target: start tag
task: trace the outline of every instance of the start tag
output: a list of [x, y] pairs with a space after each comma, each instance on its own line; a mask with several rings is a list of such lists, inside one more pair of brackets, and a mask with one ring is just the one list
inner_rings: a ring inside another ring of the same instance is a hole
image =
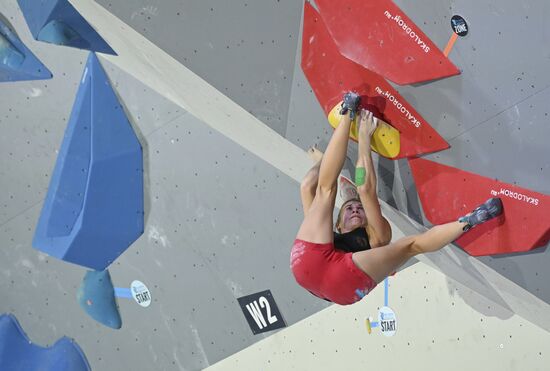
[[138, 280], [134, 280], [131, 284], [130, 288], [133, 299], [142, 307], [148, 307], [151, 303], [151, 296], [150, 292], [145, 284]]
[[384, 335], [389, 337], [394, 336], [397, 330], [397, 319], [395, 314], [393, 310], [386, 306], [381, 308], [380, 309], [378, 315], [379, 325], [381, 330]]

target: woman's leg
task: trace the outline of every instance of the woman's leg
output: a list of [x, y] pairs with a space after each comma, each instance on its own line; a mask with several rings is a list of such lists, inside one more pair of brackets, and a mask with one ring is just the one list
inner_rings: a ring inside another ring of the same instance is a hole
[[323, 155], [324, 154], [315, 147], [312, 147], [307, 150], [308, 155], [312, 160], [316, 161], [316, 165], [313, 166], [306, 174], [303, 180], [302, 179], [300, 190], [304, 216], [308, 213], [310, 207], [315, 196], [316, 189], [318, 185], [319, 171], [320, 165]]
[[460, 237], [464, 232], [475, 226], [497, 217], [502, 214], [503, 209], [501, 199], [497, 198], [491, 198], [479, 206], [470, 213], [462, 217], [458, 221], [436, 226], [421, 234], [403, 238], [394, 243], [378, 248], [360, 252], [354, 253], [352, 257], [355, 264], [377, 282], [381, 282], [383, 279], [396, 270], [410, 258], [418, 254], [432, 252], [436, 251]]
[[333, 241], [333, 213], [337, 189], [337, 179], [346, 159], [347, 147], [351, 122], [350, 115], [347, 114], [342, 116], [341, 120], [338, 126], [335, 130], [328, 145], [320, 164], [318, 182], [314, 198], [305, 216], [296, 238], [314, 243], [329, 243]]
[[367, 274], [378, 283], [382, 281], [389, 275], [395, 271], [412, 257], [421, 253], [433, 252], [438, 250], [457, 239], [464, 232], [463, 230], [467, 223], [463, 222], [454, 222], [436, 226], [421, 234], [412, 236], [405, 237], [391, 244], [374, 249], [354, 253], [352, 257], [354, 262], [361, 270]]

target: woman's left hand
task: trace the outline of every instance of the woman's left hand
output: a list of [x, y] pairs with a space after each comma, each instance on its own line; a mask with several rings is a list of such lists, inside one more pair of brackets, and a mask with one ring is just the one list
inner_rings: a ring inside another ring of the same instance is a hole
[[374, 133], [378, 125], [378, 118], [374, 117], [372, 112], [362, 109], [358, 118], [359, 122], [359, 135], [367, 135], [370, 139]]

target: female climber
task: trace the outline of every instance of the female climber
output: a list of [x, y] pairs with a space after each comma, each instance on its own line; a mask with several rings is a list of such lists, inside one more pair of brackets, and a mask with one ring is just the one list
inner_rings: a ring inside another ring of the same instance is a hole
[[457, 238], [471, 228], [501, 214], [503, 208], [499, 198], [491, 198], [470, 213], [453, 222], [436, 226], [421, 234], [405, 237], [391, 244], [391, 230], [389, 224], [382, 216], [376, 190], [376, 177], [370, 151], [370, 141], [378, 122], [369, 111], [361, 110], [359, 120], [359, 150], [355, 178], [359, 199], [353, 198], [343, 204], [336, 224], [337, 234], [333, 230], [333, 217], [337, 188], [337, 178], [344, 164], [351, 122], [357, 113], [361, 98], [353, 92], [345, 93], [341, 109], [342, 118], [332, 137], [320, 162], [309, 171], [301, 185], [301, 194], [304, 211], [304, 219], [298, 232], [291, 251], [291, 269], [298, 284], [318, 297], [342, 305], [352, 304], [360, 300], [389, 275], [394, 272], [409, 259], [418, 254], [437, 251]]

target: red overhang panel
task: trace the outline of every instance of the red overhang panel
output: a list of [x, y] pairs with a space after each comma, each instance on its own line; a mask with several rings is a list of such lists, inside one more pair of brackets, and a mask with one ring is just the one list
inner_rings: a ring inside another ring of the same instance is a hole
[[489, 198], [498, 197], [502, 199], [504, 212], [502, 216], [475, 227], [458, 239], [456, 243], [471, 255], [478, 256], [525, 252], [547, 244], [550, 238], [550, 197], [546, 195], [516, 186], [440, 164], [424, 159], [417, 158], [408, 160], [410, 165], [426, 218], [433, 224], [440, 224], [456, 220], [461, 216], [466, 214]]
[[376, 116], [387, 122], [400, 132], [401, 140], [401, 150], [397, 158], [409, 157], [450, 148], [448, 144], [392, 86], [383, 78], [377, 74], [353, 62], [341, 55], [318, 12], [306, 1], [304, 12], [304, 19], [301, 66], [315, 94], [326, 114], [342, 99], [342, 95], [347, 91], [354, 90], [363, 96], [362, 105], [374, 112]]
[[316, 0], [319, 11], [330, 33], [342, 55], [372, 71], [400, 85], [411, 84], [433, 80], [459, 74], [460, 72], [454, 65], [404, 12], [390, 0]]

